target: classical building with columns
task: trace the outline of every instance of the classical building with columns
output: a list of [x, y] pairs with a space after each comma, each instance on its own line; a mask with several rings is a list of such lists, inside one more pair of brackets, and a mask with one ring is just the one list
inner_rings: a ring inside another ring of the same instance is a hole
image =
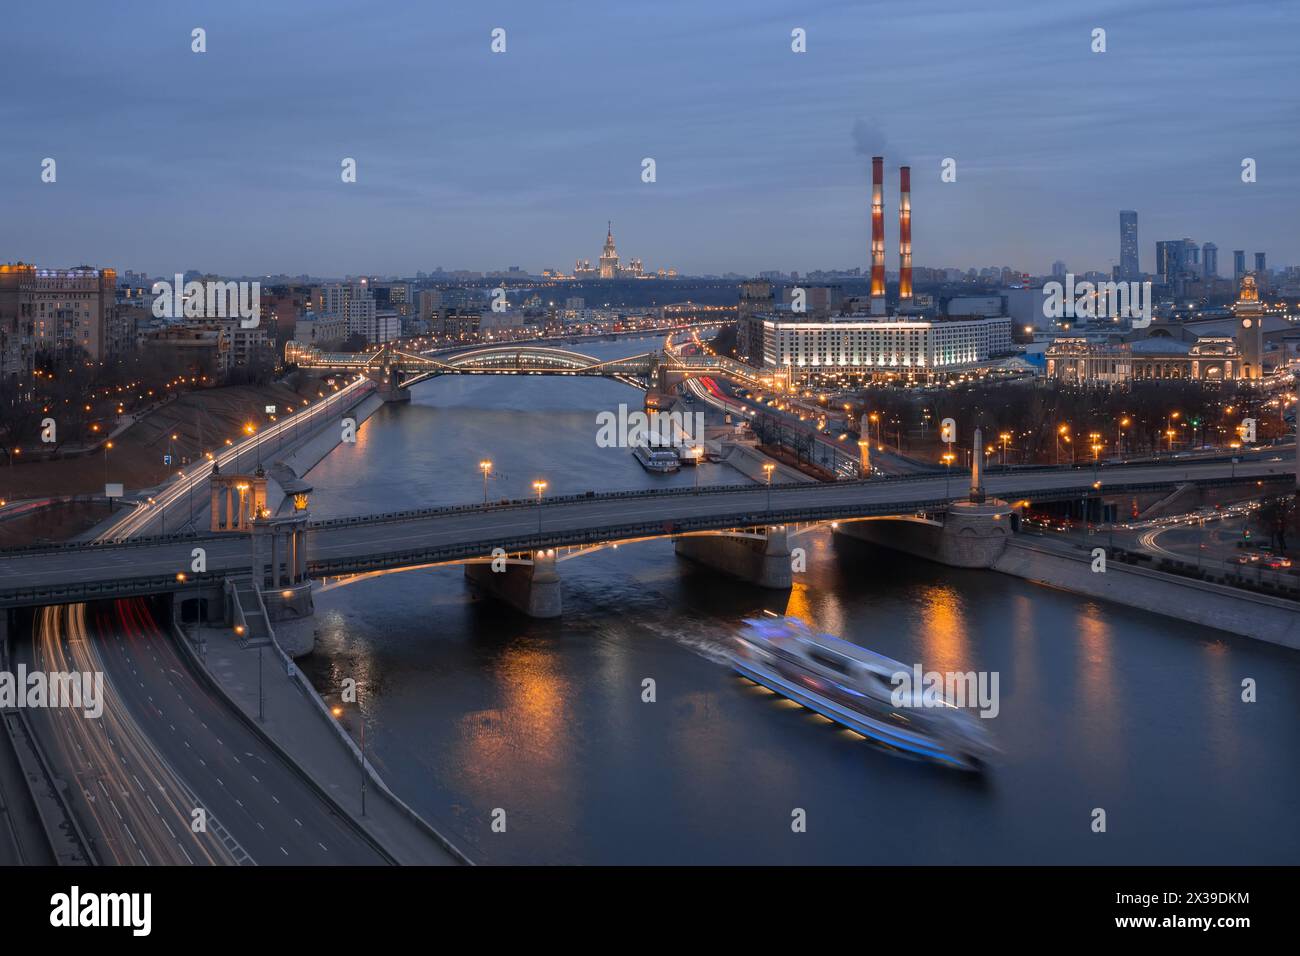
[[254, 520], [266, 514], [267, 479], [260, 465], [255, 475], [223, 475], [215, 465], [210, 482], [211, 532], [247, 532], [252, 529]]
[[1050, 378], [1077, 384], [1105, 386], [1123, 385], [1135, 380], [1191, 380], [1212, 382], [1239, 379], [1245, 375], [1240, 349], [1232, 336], [1201, 337], [1192, 344], [1165, 337], [1154, 337], [1130, 343], [1096, 343], [1082, 337], [1057, 338], [1046, 351], [1046, 374]]

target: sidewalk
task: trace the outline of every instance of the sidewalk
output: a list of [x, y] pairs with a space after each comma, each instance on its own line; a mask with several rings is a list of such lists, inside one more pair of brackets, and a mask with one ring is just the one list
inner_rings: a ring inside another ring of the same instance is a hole
[[[470, 862], [395, 796], [372, 771], [367, 789], [366, 816], [361, 816], [359, 753], [329, 715], [319, 697], [302, 685], [305, 678], [287, 675], [282, 656], [274, 645], [262, 648], [262, 677], [266, 720], [258, 722], [258, 649], [241, 649], [236, 642], [217, 638], [230, 632], [223, 629], [203, 627], [202, 635], [206, 642], [206, 670], [226, 697], [244, 713], [280, 750], [403, 865], [453, 865]], [[180, 642], [196, 665], [200, 657], [188, 633]]]

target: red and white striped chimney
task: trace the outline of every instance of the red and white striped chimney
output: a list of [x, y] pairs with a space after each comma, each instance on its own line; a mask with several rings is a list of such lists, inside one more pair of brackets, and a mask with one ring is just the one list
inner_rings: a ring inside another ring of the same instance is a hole
[[900, 171], [899, 231], [900, 242], [899, 255], [900, 272], [899, 281], [900, 306], [910, 304], [912, 299], [911, 211], [910, 206], [910, 166], [901, 166]]
[[872, 159], [871, 255], [871, 315], [883, 315], [886, 311], [885, 286], [885, 247], [883, 217], [883, 157], [877, 156]]

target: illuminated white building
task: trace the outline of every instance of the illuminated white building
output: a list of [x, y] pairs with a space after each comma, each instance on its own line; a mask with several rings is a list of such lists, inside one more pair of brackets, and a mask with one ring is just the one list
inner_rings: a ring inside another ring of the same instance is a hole
[[850, 316], [838, 321], [808, 322], [764, 317], [757, 322], [762, 341], [761, 355], [764, 367], [785, 367], [834, 371], [941, 371], [974, 365], [1014, 351], [1011, 335], [1011, 318], [1004, 316], [971, 319], [939, 320]]

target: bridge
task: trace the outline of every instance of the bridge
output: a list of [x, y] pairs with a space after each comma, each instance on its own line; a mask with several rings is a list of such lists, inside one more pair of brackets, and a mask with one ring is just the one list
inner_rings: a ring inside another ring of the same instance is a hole
[[[219, 602], [228, 580], [251, 576], [273, 617], [286, 612], [310, 614], [310, 581], [439, 565], [466, 564], [469, 578], [538, 617], [560, 613], [556, 563], [613, 544], [659, 538], [677, 539], [679, 552], [769, 587], [789, 586], [789, 539], [817, 526], [884, 519], [920, 521], [952, 536], [965, 551], [951, 562], [980, 566], [975, 549], [987, 538], [1010, 534], [1010, 502], [1074, 501], [1170, 490], [1183, 486], [1217, 489], [1257, 487], [1275, 492], [1293, 489], [1296, 478], [1288, 463], [1262, 460], [1122, 466], [1102, 470], [1098, 481], [1091, 470], [1070, 468], [998, 473], [984, 477], [984, 491], [1000, 500], [1001, 509], [951, 496], [946, 478], [930, 476], [768, 486], [749, 484], [709, 488], [583, 494], [532, 501], [447, 507], [311, 521], [303, 514], [258, 521], [253, 533], [187, 534], [98, 543], [43, 546], [0, 552], [0, 610], [152, 594], [171, 594]], [[203, 570], [192, 570], [201, 552]]]
[[707, 375], [723, 376], [757, 387], [765, 385], [758, 370], [727, 357], [708, 355], [681, 356], [671, 352], [651, 351], [606, 361], [571, 350], [528, 344], [486, 346], [451, 354], [434, 355], [409, 351], [390, 343], [373, 352], [350, 353], [326, 352], [291, 341], [286, 348], [286, 360], [306, 368], [359, 372], [375, 380], [388, 401], [404, 401], [410, 396], [401, 390], [440, 375], [558, 375], [614, 378], [652, 393], [666, 393], [685, 379]]

